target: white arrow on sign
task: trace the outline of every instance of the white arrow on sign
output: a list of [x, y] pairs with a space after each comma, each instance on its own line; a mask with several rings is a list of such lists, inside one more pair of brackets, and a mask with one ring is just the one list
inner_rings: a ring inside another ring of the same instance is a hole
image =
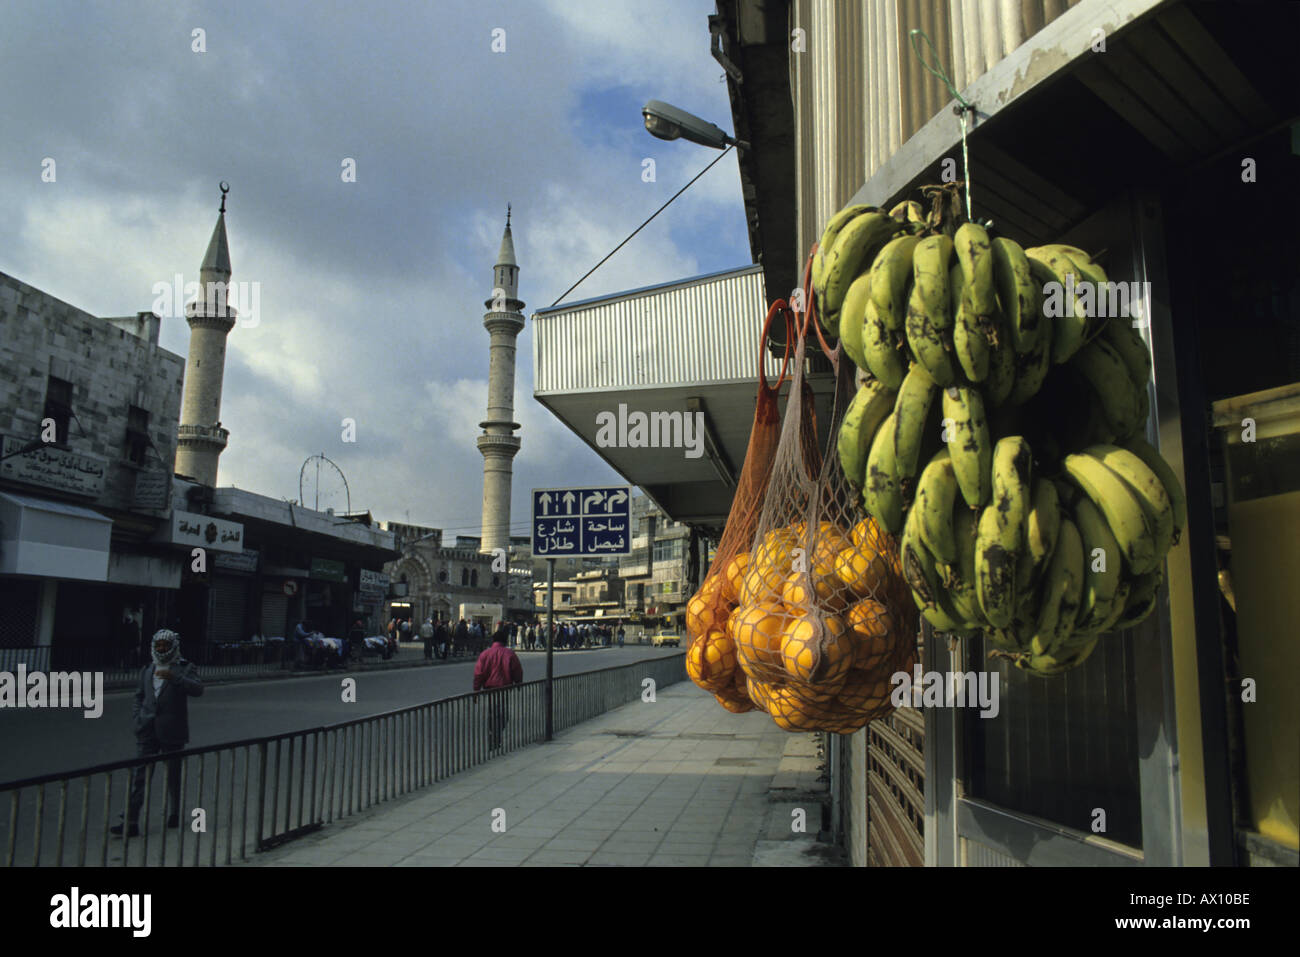
[[549, 515], [549, 506], [552, 499], [550, 493], [543, 493], [538, 499], [542, 506], [542, 515], [544, 516]]
[[604, 500], [605, 496], [604, 492], [596, 491], [584, 499], [582, 508], [584, 513], [588, 512], [593, 504], [598, 504]]
[[612, 512], [614, 505], [625, 501], [627, 498], [626, 492], [621, 490], [607, 497], [606, 504], [606, 508], [607, 512]]
[[572, 514], [573, 508], [573, 504], [577, 497], [572, 491], [568, 491], [561, 498], [565, 505], [566, 509], [566, 514]]

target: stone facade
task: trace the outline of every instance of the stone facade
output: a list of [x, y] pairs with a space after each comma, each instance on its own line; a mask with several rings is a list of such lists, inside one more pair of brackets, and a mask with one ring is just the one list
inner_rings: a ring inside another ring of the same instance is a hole
[[[158, 346], [161, 319], [152, 313], [109, 319], [96, 317], [0, 272], [0, 369], [0, 433], [10, 439], [39, 440], [51, 376], [71, 384], [69, 435], [57, 437], [71, 449], [105, 461], [104, 488], [95, 505], [125, 511], [132, 507], [137, 475], [146, 470], [172, 475], [185, 359]], [[146, 451], [143, 467], [128, 458], [128, 415], [131, 405], [148, 412], [146, 431], [153, 447]]]

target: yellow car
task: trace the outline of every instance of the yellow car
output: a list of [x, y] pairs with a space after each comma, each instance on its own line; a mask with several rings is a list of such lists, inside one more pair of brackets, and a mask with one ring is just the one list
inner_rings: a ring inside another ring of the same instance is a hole
[[663, 633], [653, 636], [651, 640], [652, 647], [661, 647], [671, 645], [679, 648], [681, 639], [678, 634]]

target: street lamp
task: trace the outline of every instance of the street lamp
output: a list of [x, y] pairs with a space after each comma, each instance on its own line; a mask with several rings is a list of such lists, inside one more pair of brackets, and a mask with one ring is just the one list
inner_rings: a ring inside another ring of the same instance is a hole
[[749, 144], [734, 139], [717, 126], [683, 110], [658, 100], [649, 100], [642, 109], [646, 130], [658, 138], [668, 140], [683, 138], [698, 144], [718, 149], [733, 145], [747, 149]]

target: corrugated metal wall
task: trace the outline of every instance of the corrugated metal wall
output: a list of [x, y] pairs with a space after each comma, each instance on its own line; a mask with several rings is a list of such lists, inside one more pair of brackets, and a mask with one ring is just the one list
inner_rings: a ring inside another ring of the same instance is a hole
[[[943, 83], [923, 69], [912, 50], [908, 31], [919, 27], [931, 38], [940, 61], [960, 91], [1079, 0], [864, 0], [855, 4], [836, 0], [793, 0], [791, 29], [803, 28], [807, 49], [790, 54], [798, 136], [799, 246], [801, 258], [820, 235], [821, 226], [888, 160], [891, 154], [952, 100]], [[934, 55], [922, 44], [927, 59]]]
[[[767, 309], [761, 267], [754, 266], [715, 277], [534, 313], [534, 394], [561, 392], [683, 386], [692, 383], [752, 380], [757, 372], [759, 338]], [[767, 366], [770, 377], [780, 373], [780, 361], [768, 354]]]

